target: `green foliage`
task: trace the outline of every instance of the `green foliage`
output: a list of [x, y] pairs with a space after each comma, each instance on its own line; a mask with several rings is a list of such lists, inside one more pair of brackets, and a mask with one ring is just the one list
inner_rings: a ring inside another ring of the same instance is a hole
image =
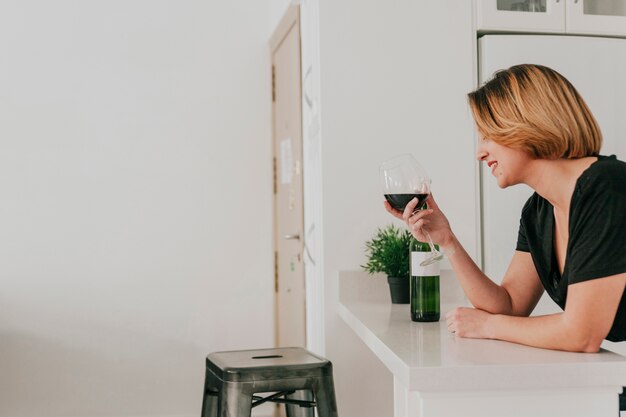
[[412, 238], [411, 234], [405, 230], [401, 230], [393, 225], [389, 225], [384, 228], [379, 228], [372, 239], [365, 243], [365, 250], [368, 261], [366, 264], [361, 266], [365, 271], [371, 274], [381, 272], [386, 274], [391, 277], [405, 277], [408, 279], [410, 275], [410, 246]]

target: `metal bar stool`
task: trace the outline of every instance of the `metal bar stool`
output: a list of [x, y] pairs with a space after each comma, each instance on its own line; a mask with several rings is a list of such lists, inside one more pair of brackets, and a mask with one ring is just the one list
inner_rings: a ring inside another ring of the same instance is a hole
[[[201, 417], [250, 417], [252, 408], [268, 401], [285, 404], [287, 417], [314, 417], [313, 407], [317, 407], [318, 417], [338, 417], [331, 362], [304, 349], [295, 347], [268, 349], [219, 352], [209, 354], [206, 359], [205, 383]], [[258, 396], [257, 393], [275, 393], [265, 397]]]

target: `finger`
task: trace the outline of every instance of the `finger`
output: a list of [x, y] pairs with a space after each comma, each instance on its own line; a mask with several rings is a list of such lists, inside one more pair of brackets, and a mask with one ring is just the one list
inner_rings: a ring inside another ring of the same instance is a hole
[[412, 216], [416, 206], [417, 206], [418, 200], [417, 198], [413, 198], [406, 206], [404, 211], [403, 214], [403, 218], [407, 221]]
[[416, 221], [420, 219], [433, 213], [433, 211], [432, 209], [429, 209], [425, 210], [421, 210], [412, 215], [409, 220], [412, 221]]
[[424, 225], [424, 219], [421, 219], [411, 224], [410, 222], [410, 226], [413, 231], [417, 231], [421, 229]]
[[448, 312], [446, 315], [446, 319], [451, 322], [456, 320], [457, 316], [458, 318], [459, 307], [457, 307], [452, 310], [448, 311]]
[[452, 333], [455, 333], [456, 329], [456, 327], [451, 324], [448, 326], [448, 330]]
[[446, 318], [446, 322], [448, 326], [451, 326], [455, 321], [449, 314]]

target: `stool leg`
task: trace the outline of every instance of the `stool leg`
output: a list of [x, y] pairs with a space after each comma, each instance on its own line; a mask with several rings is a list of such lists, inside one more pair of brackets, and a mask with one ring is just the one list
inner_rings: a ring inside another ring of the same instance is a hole
[[315, 387], [315, 391], [314, 393], [317, 406], [317, 413], [319, 417], [338, 417], [334, 386], [333, 378], [332, 375], [320, 378], [320, 384]]
[[213, 394], [205, 392], [203, 399], [202, 410], [201, 417], [218, 417], [218, 406], [219, 398], [217, 393]]
[[[286, 413], [286, 417], [314, 417], [314, 407], [302, 407], [298, 405], [290, 405], [285, 405]], [[293, 393], [285, 395], [285, 399], [293, 399], [298, 400], [313, 401], [313, 394], [311, 390], [298, 390]]]
[[252, 393], [247, 391], [242, 385], [234, 383], [225, 383], [219, 399], [219, 404], [218, 417], [251, 417]]
[[201, 417], [218, 417], [219, 388], [221, 384], [221, 381], [217, 380], [215, 376], [207, 369], [205, 373], [205, 378], [204, 389], [201, 413]]

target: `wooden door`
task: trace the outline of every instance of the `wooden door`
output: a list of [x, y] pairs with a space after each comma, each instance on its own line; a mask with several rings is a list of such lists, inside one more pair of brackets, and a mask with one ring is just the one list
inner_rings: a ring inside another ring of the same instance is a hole
[[277, 347], [306, 346], [305, 290], [304, 267], [302, 256], [303, 252], [303, 207], [301, 73], [299, 6], [290, 6], [271, 39], [272, 71], [274, 187], [274, 230], [276, 311]]

